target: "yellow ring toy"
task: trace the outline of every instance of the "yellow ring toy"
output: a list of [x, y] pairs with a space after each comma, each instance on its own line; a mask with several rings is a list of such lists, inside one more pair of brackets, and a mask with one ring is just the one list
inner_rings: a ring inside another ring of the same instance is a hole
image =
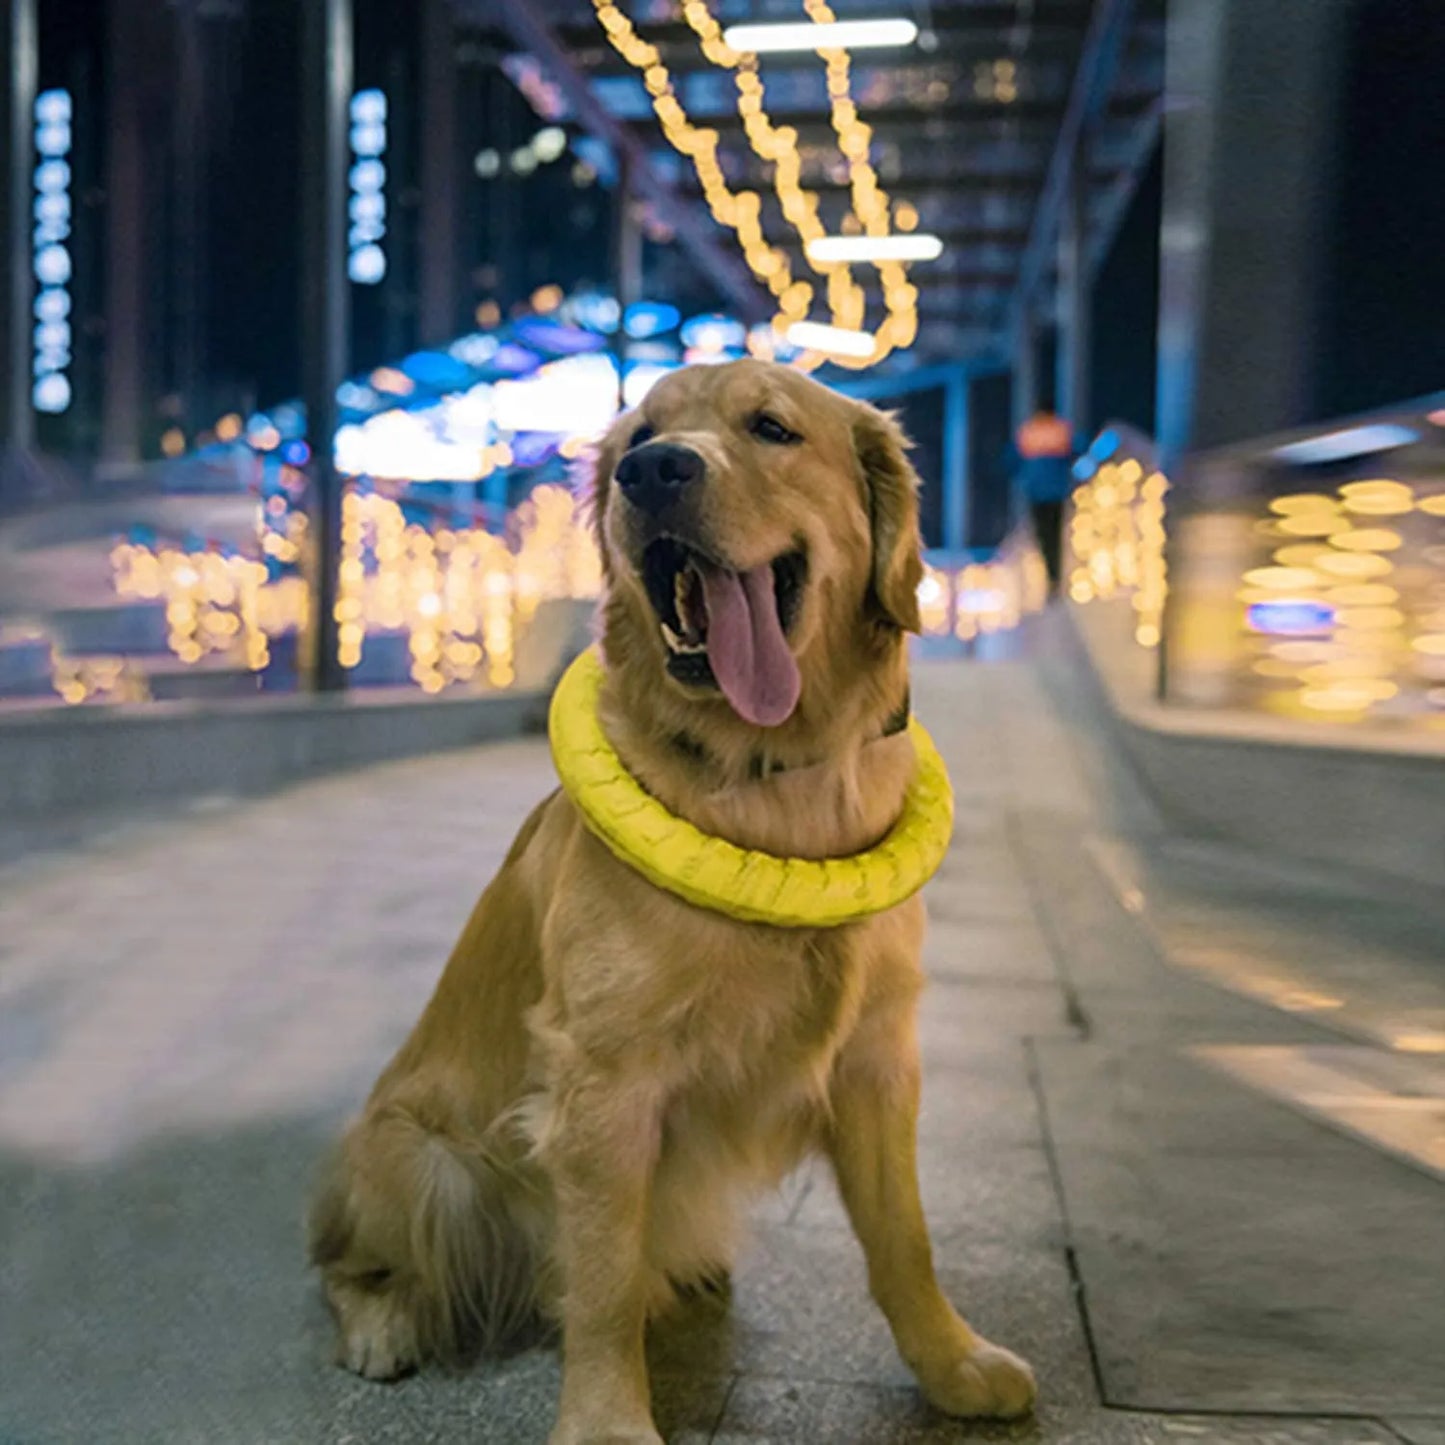
[[695, 905], [745, 921], [783, 927], [832, 927], [857, 921], [895, 906], [914, 895], [937, 871], [952, 836], [953, 795], [944, 763], [926, 730], [915, 718], [909, 724], [918, 764], [898, 822], [878, 845], [854, 856], [821, 860], [781, 857], [738, 847], [670, 813], [626, 769], [601, 727], [597, 706], [605, 669], [596, 649], [588, 649], [570, 665], [556, 689], [549, 711], [549, 739], [560, 782], [590, 830], [619, 858], [656, 885]]

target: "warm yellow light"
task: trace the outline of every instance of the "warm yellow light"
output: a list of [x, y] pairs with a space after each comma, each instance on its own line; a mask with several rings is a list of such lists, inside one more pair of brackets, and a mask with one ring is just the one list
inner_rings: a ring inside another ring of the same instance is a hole
[[1299, 700], [1302, 705], [1311, 710], [1325, 712], [1355, 712], [1367, 709], [1375, 699], [1370, 689], [1362, 683], [1342, 682], [1322, 688], [1308, 688], [1301, 692]]
[[1337, 549], [1356, 552], [1382, 552], [1396, 550], [1404, 543], [1399, 533], [1385, 528], [1362, 528], [1329, 535], [1330, 544]]
[[1269, 510], [1277, 515], [1314, 514], [1322, 512], [1337, 512], [1339, 504], [1335, 499], [1323, 494], [1300, 493], [1273, 499], [1268, 504]]
[[1334, 650], [1331, 642], [1310, 640], [1287, 640], [1271, 644], [1268, 650], [1271, 655], [1295, 664], [1320, 661], [1331, 656]]
[[1348, 584], [1330, 587], [1324, 594], [1326, 600], [1338, 606], [1387, 606], [1398, 601], [1399, 593], [1394, 587], [1382, 584], [1363, 583], [1359, 584]]
[[1309, 511], [1285, 516], [1275, 524], [1275, 531], [1290, 536], [1327, 536], [1338, 531], [1341, 522], [1338, 514], [1332, 511]]
[[168, 458], [177, 458], [185, 451], [186, 442], [184, 434], [179, 428], [170, 427], [162, 435], [160, 441], [161, 452]]
[[1330, 550], [1320, 543], [1298, 543], [1279, 548], [1273, 554], [1273, 561], [1285, 567], [1312, 567], [1318, 558]]
[[1394, 1034], [1390, 1040], [1392, 1047], [1398, 1051], [1417, 1053], [1445, 1053], [1445, 1032], [1426, 1030], [1417, 1030]]
[[1401, 627], [1405, 621], [1405, 615], [1396, 608], [1385, 606], [1341, 607], [1336, 613], [1336, 623], [1342, 627], [1373, 631], [1386, 630]]
[[1393, 569], [1393, 565], [1385, 558], [1372, 553], [1342, 553], [1320, 556], [1314, 564], [1317, 570], [1334, 576], [1360, 579], [1388, 575]]
[[1292, 591], [1312, 587], [1320, 580], [1312, 569], [1284, 567], [1275, 566], [1252, 569], [1244, 574], [1243, 580], [1249, 585], [1275, 591]]

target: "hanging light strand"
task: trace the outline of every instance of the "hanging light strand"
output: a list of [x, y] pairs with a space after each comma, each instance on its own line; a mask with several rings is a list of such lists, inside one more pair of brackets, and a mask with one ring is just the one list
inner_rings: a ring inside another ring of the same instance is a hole
[[[846, 48], [820, 51], [826, 65], [831, 122], [849, 173], [852, 210], [865, 234], [882, 237], [889, 234], [890, 199], [880, 185], [870, 159], [872, 129], [859, 118], [851, 93], [851, 58]], [[878, 262], [877, 266], [888, 315], [875, 334], [875, 351], [873, 356], [840, 362], [858, 369], [875, 364], [896, 348], [908, 348], [917, 337], [917, 289], [909, 282], [905, 267], [899, 262]], [[803, 0], [808, 17], [817, 25], [833, 24], [837, 17], [826, 0]]]
[[[697, 36], [704, 55], [712, 64], [731, 71], [737, 93], [737, 109], [748, 143], [758, 158], [772, 166], [773, 188], [785, 220], [793, 227], [804, 247], [827, 234], [818, 214], [818, 198], [802, 186], [797, 131], [791, 127], [774, 127], [766, 111], [764, 85], [759, 74], [756, 55], [740, 52], [726, 43], [722, 30], [704, 0], [686, 0], [682, 15]], [[866, 294], [854, 281], [847, 265], [812, 268], [825, 277], [833, 325], [851, 330], [861, 326], [866, 306]], [[805, 318], [806, 311], [784, 304], [775, 325], [780, 331]], [[816, 353], [810, 359], [815, 366], [823, 359]]]

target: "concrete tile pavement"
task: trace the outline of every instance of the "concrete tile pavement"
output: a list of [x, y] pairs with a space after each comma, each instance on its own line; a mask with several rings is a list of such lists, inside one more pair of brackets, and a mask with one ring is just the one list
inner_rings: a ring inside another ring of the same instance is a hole
[[[524, 741], [333, 777], [254, 804], [113, 834], [92, 847], [0, 871], [0, 1439], [3, 1445], [186, 1442], [293, 1445], [462, 1440], [524, 1445], [545, 1440], [556, 1394], [556, 1355], [538, 1348], [455, 1376], [429, 1371], [390, 1388], [359, 1381], [329, 1365], [329, 1323], [303, 1266], [300, 1221], [316, 1157], [418, 1011], [461, 922], [528, 808], [553, 785], [543, 743]], [[1045, 1390], [1038, 1419], [1014, 1426], [964, 1425], [934, 1416], [919, 1399], [866, 1293], [862, 1263], [825, 1169], [814, 1166], [761, 1206], [729, 1308], [702, 1301], [655, 1330], [651, 1348], [658, 1419], [670, 1441], [891, 1442], [977, 1439], [1070, 1442], [1276, 1441], [1331, 1445], [1410, 1438], [1369, 1419], [1199, 1417], [1107, 1409], [1100, 1404], [1031, 1040], [1065, 1058], [1087, 1048], [1070, 1009], [1068, 942], [1039, 903], [1041, 881], [1019, 816], [1043, 820], [1065, 848], [1101, 821], [1093, 800], [1099, 769], [1079, 761], [1078, 717], [1059, 707], [1027, 664], [924, 669], [917, 698], [952, 766], [959, 800], [958, 838], [929, 901], [934, 920], [921, 1028], [927, 1066], [920, 1167], [943, 1280], [980, 1329], [1033, 1358]], [[1143, 1015], [1157, 983], [1114, 979]], [[1090, 922], [1127, 953], [1126, 918]]]

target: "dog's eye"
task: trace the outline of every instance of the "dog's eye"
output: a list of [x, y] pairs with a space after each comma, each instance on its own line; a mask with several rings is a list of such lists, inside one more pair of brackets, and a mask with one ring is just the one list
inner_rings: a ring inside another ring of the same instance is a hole
[[655, 432], [653, 427], [644, 422], [632, 435], [628, 444], [628, 451], [646, 444], [654, 438]]
[[750, 420], [748, 427], [750, 434], [765, 442], [777, 445], [792, 445], [803, 441], [801, 435], [791, 430], [769, 414], [759, 413]]

